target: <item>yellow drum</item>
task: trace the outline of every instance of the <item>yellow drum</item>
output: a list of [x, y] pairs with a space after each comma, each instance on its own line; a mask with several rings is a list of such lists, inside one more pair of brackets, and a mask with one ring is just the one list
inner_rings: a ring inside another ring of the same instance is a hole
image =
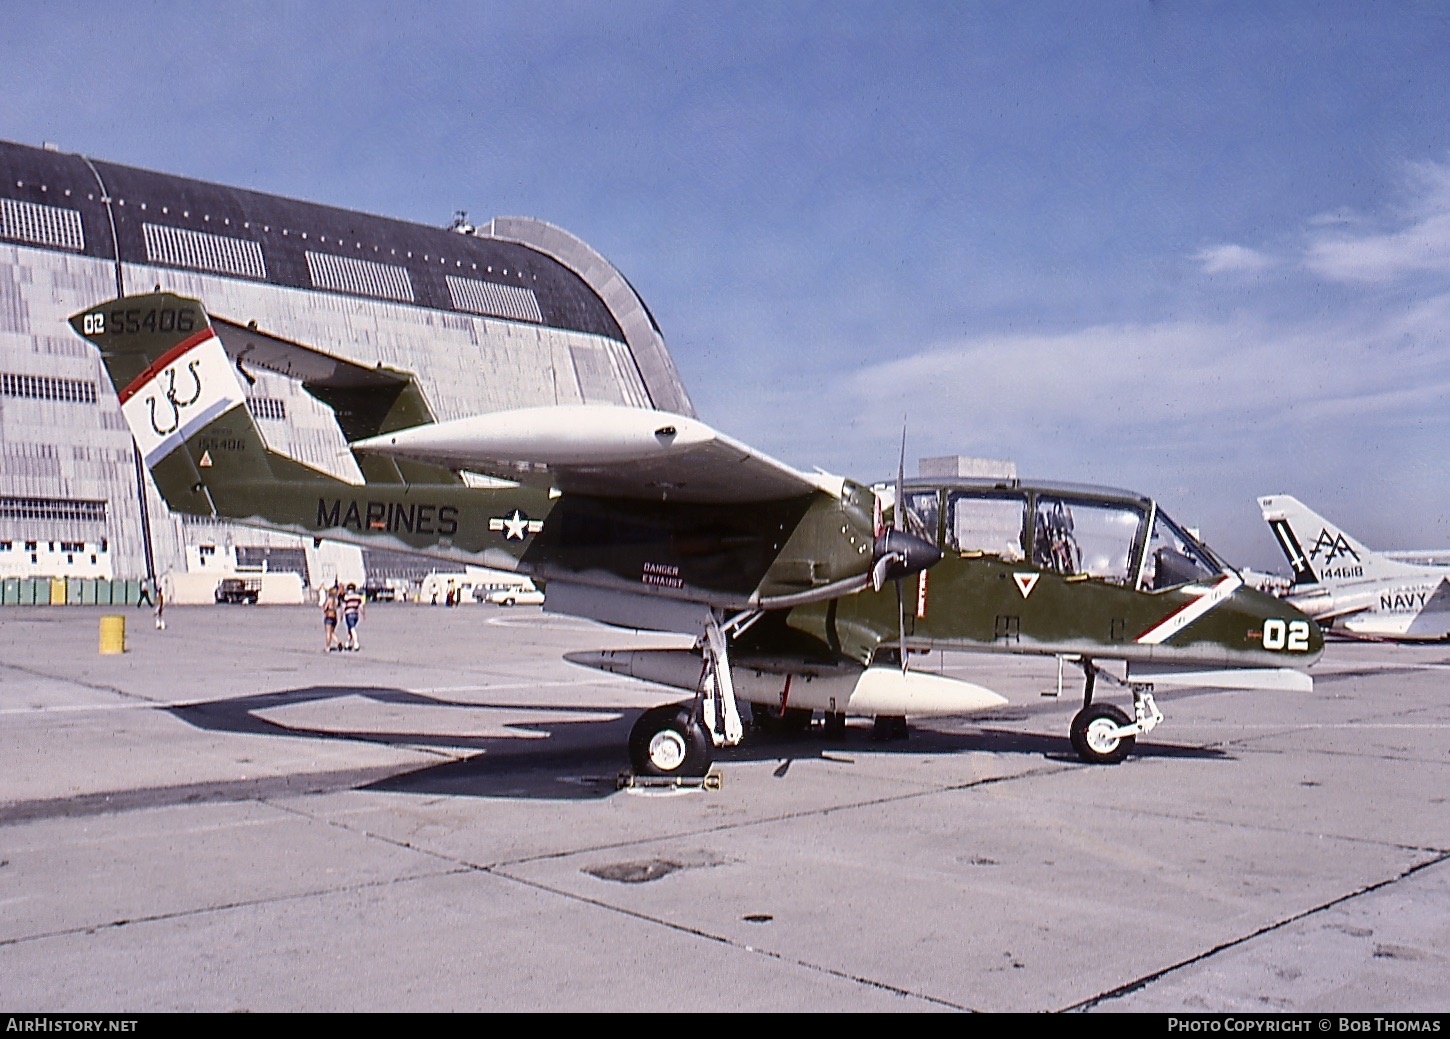
[[125, 617], [121, 615], [105, 615], [100, 618], [99, 647], [99, 652], [104, 655], [111, 654], [120, 654], [125, 652]]

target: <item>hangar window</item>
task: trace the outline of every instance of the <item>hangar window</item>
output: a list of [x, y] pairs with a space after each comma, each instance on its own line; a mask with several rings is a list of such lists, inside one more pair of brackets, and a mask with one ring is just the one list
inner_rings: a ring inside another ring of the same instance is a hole
[[543, 319], [536, 295], [533, 291], [515, 286], [449, 275], [446, 279], [454, 308], [471, 313], [542, 324]]
[[58, 450], [54, 445], [29, 442], [12, 442], [0, 444], [0, 469], [14, 476], [35, 477], [58, 479], [64, 477]]
[[36, 245], [65, 249], [79, 252], [84, 250], [84, 237], [80, 213], [71, 209], [23, 202], [11, 199], [0, 199], [0, 237]]
[[247, 408], [255, 418], [278, 421], [286, 421], [286, 412], [285, 401], [279, 398], [259, 396], [248, 396], [247, 401]]
[[12, 397], [75, 403], [97, 404], [97, 386], [93, 381], [44, 376], [38, 376], [10, 373], [0, 373], [0, 395]]
[[[5, 496], [0, 498], [0, 518], [106, 522], [106, 501]], [[36, 544], [28, 541], [26, 550], [34, 550]]]
[[261, 280], [266, 280], [266, 267], [260, 245], [248, 240], [149, 223], [143, 223], [143, 229], [148, 260], [169, 266], [181, 267]]
[[413, 286], [407, 270], [401, 267], [354, 258], [307, 251], [306, 256], [313, 286], [321, 289], [410, 303], [415, 301]]

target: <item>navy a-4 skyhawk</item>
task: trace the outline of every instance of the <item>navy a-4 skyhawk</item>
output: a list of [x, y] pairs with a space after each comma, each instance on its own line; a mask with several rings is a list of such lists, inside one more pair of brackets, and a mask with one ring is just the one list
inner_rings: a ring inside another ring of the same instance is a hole
[[[797, 470], [685, 416], [632, 407], [544, 406], [436, 421], [413, 374], [380, 365], [369, 367], [205, 311], [198, 300], [160, 292], [98, 303], [70, 319], [75, 331], [99, 348], [125, 415], [159, 491], [173, 511], [319, 537], [401, 549], [529, 575], [545, 588], [545, 609], [631, 628], [694, 635], [696, 650], [648, 650], [570, 658], [686, 690], [690, 698], [643, 712], [629, 736], [631, 766], [646, 776], [700, 776], [710, 768], [716, 747], [737, 745], [746, 731], [736, 703], [747, 700], [759, 725], [796, 728], [821, 711], [832, 724], [851, 714], [887, 719], [968, 714], [1002, 705], [1004, 698], [974, 683], [907, 668], [911, 654], [939, 647], [1044, 654], [1071, 660], [1085, 671], [1084, 706], [1071, 723], [1072, 744], [1087, 762], [1115, 762], [1163, 718], [1152, 697], [1153, 684], [1305, 689], [1323, 643], [1317, 626], [1295, 607], [1253, 589], [1146, 498], [1121, 492], [1018, 483], [902, 482], [879, 491], [847, 479]], [[334, 413], [363, 479], [341, 480], [268, 448], [246, 406], [243, 364], [293, 378]], [[1131, 688], [1134, 714], [1092, 699], [1097, 678], [1105, 676]], [[1124, 661], [1122, 676], [1103, 669], [1102, 661]]]

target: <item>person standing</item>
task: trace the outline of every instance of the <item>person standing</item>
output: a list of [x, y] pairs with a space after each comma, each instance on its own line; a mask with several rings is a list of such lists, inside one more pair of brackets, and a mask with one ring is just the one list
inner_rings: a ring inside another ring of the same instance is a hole
[[155, 627], [158, 630], [165, 630], [166, 626], [164, 618], [164, 591], [158, 582], [155, 591], [154, 615]]
[[321, 606], [323, 617], [325, 640], [325, 651], [341, 650], [342, 646], [336, 635], [336, 631], [341, 604], [338, 585], [335, 583], [324, 590]]
[[357, 627], [364, 611], [364, 597], [357, 589], [355, 584], [349, 583], [342, 599], [342, 614], [347, 630], [347, 638], [341, 648], [355, 651], [360, 649]]

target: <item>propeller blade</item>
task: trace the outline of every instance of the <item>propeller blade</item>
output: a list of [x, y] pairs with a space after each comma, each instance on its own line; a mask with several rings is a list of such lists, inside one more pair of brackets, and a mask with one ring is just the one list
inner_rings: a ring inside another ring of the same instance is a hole
[[895, 494], [895, 502], [893, 519], [895, 530], [905, 530], [904, 471], [904, 460], [906, 445], [906, 424], [904, 419]]
[[[899, 633], [898, 648], [901, 670], [904, 675], [908, 669], [905, 623], [905, 611], [902, 570], [911, 563], [906, 548], [898, 547], [893, 551], [899, 563], [893, 568], [899, 572], [895, 582], [898, 610], [898, 621]], [[907, 424], [904, 416], [898, 464], [893, 520], [894, 531], [898, 542], [904, 537], [911, 537], [906, 532], [905, 521], [906, 505], [904, 493], [904, 463], [907, 435]], [[936, 558], [926, 565], [932, 565], [941, 558], [941, 553], [936, 551]]]
[[873, 564], [871, 572], [871, 579], [873, 590], [879, 592], [889, 578], [889, 574], [897, 567], [904, 562], [904, 558], [898, 553], [888, 553], [877, 558]]

